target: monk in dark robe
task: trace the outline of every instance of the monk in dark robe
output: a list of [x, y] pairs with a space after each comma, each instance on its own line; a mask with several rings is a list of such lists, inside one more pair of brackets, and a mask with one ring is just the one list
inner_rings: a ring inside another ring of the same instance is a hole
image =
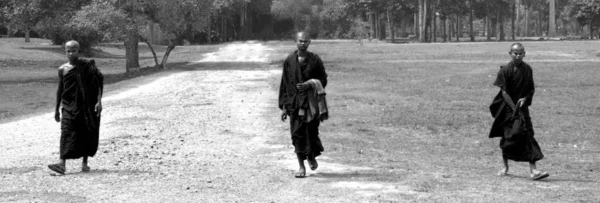
[[316, 170], [318, 166], [316, 159], [324, 149], [320, 139], [318, 129], [321, 119], [317, 118], [311, 119], [307, 119], [307, 115], [315, 115], [315, 113], [306, 113], [303, 109], [309, 109], [309, 93], [315, 88], [310, 83], [315, 81], [320, 84], [323, 88], [327, 85], [327, 75], [322, 61], [318, 55], [307, 51], [310, 44], [311, 40], [308, 34], [300, 31], [296, 36], [296, 40], [297, 50], [290, 54], [283, 63], [283, 72], [281, 80], [279, 95], [279, 107], [282, 111], [281, 116], [282, 121], [285, 121], [289, 116], [291, 137], [299, 165], [299, 169], [294, 177], [301, 178], [306, 177], [306, 172], [304, 160], [308, 160], [311, 170]]
[[523, 61], [525, 54], [525, 48], [521, 43], [516, 43], [511, 46], [510, 54], [512, 61], [501, 67], [494, 85], [500, 87], [500, 91], [495, 98], [490, 107], [490, 110], [495, 119], [489, 135], [490, 138], [501, 137], [500, 144], [502, 152], [504, 168], [497, 174], [503, 176], [507, 175], [509, 169], [508, 160], [520, 162], [529, 162], [531, 179], [538, 180], [545, 178], [550, 175], [546, 172], [537, 170], [536, 163], [544, 157], [538, 144], [535, 139], [528, 107], [532, 104], [532, 100], [535, 90], [531, 67]]
[[[102, 110], [101, 98], [103, 91], [103, 76], [96, 66], [94, 60], [88, 60], [79, 59], [80, 46], [78, 42], [74, 41], [70, 41], [65, 44], [66, 52], [69, 62], [59, 67], [58, 71], [59, 81], [55, 112], [55, 118], [56, 122], [61, 122], [60, 157], [59, 163], [48, 165], [49, 169], [59, 174], [64, 174], [66, 170], [66, 159], [74, 159], [83, 158], [82, 163], [82, 172], [87, 172], [91, 170], [88, 164], [88, 157], [94, 157], [98, 148], [100, 120], [100, 114]], [[62, 112], [59, 110], [62, 105]]]

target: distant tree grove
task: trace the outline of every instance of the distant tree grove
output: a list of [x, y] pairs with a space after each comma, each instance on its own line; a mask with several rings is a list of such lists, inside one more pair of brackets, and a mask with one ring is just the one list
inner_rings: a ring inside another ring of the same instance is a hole
[[100, 42], [123, 42], [127, 55], [127, 70], [138, 68], [137, 43], [167, 45], [167, 51], [160, 61], [154, 52], [156, 65], [165, 68], [169, 53], [177, 46], [187, 43], [198, 44], [245, 40], [289, 39], [295, 31], [306, 31], [316, 38], [344, 38], [349, 39], [364, 38], [394, 41], [399, 38], [416, 40], [426, 42], [467, 40], [474, 41], [476, 37], [500, 41], [513, 40], [517, 37], [561, 37], [600, 38], [600, 0], [0, 0], [0, 36], [24, 36], [27, 43], [31, 35], [51, 39], [54, 44], [61, 44], [68, 39], [77, 39], [87, 49]]

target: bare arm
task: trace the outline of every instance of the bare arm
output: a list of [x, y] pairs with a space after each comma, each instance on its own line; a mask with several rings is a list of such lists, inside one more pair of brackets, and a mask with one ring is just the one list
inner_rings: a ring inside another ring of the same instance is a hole
[[59, 68], [58, 72], [59, 80], [58, 84], [56, 100], [55, 113], [55, 121], [58, 122], [60, 121], [60, 115], [59, 110], [62, 99], [61, 97], [63, 93], [64, 89], [63, 80], [63, 69], [61, 68]]
[[59, 79], [57, 91], [56, 104], [55, 111], [58, 111], [60, 107], [61, 99], [62, 101], [61, 96], [63, 92], [63, 69], [59, 69], [58, 72]]
[[514, 110], [515, 109], [515, 105], [512, 99], [505, 90], [502, 90], [502, 95], [505, 102], [507, 104]]
[[94, 72], [95, 70], [96, 77], [95, 82], [97, 83], [98, 89], [97, 102], [94, 109], [97, 114], [98, 117], [100, 117], [101, 112], [103, 109], [101, 101], [103, 94], [103, 85], [104, 79], [102, 74], [99, 69], [95, 66], [95, 62], [93, 60], [91, 61], [93, 68]]

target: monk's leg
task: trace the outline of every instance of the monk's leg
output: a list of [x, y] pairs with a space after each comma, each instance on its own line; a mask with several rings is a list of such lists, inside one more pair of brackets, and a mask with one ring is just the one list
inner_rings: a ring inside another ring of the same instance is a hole
[[311, 170], [316, 170], [318, 167], [318, 163], [314, 155], [312, 153], [307, 156], [307, 157]]
[[296, 178], [301, 178], [305, 177], [306, 173], [306, 169], [304, 163], [305, 155], [304, 155], [300, 153], [296, 153], [299, 165], [299, 169], [295, 175]]
[[90, 171], [90, 167], [88, 165], [88, 156], [83, 156], [82, 163], [82, 172], [88, 172]]
[[504, 168], [499, 171], [498, 174], [500, 176], [504, 176], [508, 174], [509, 168], [508, 160], [507, 158], [503, 156], [503, 162]]

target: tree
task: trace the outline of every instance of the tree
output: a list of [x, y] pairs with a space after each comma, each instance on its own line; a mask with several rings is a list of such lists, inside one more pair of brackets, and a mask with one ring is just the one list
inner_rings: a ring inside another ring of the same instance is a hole
[[271, 7], [271, 11], [276, 17], [281, 19], [284, 18], [288, 18], [292, 19], [294, 23], [294, 27], [296, 31], [300, 31], [307, 27], [311, 18], [314, 14], [312, 4], [312, 0], [273, 0]]
[[125, 25], [128, 17], [125, 13], [117, 9], [111, 4], [107, 2], [95, 2], [91, 4], [83, 7], [78, 11], [77, 11], [68, 24], [62, 29], [68, 29], [67, 38], [79, 41], [81, 47], [85, 52], [89, 53], [91, 46], [101, 41], [105, 41], [122, 40], [127, 33], [127, 29]]
[[[594, 27], [600, 26], [600, 0], [571, 0], [574, 7], [572, 11], [572, 16], [573, 14], [581, 25], [588, 25], [589, 29], [590, 39], [593, 39]], [[600, 33], [598, 37], [600, 38]]]
[[71, 36], [77, 36], [77, 30], [71, 29], [68, 26], [72, 18], [81, 7], [89, 4], [92, 0], [72, 0], [68, 1], [60, 0], [42, 0], [39, 5], [42, 9], [40, 15], [44, 17], [38, 22], [35, 28], [36, 31], [46, 38], [51, 39], [52, 43], [56, 45], [62, 44], [68, 40], [71, 40]]
[[179, 0], [173, 1], [153, 0], [149, 0], [148, 5], [150, 5], [152, 11], [149, 14], [150, 18], [159, 25], [162, 31], [168, 35], [169, 40], [169, 44], [163, 57], [159, 67], [167, 68], [167, 64], [168, 58], [172, 50], [177, 46], [182, 44], [185, 37], [191, 35], [194, 31], [203, 31], [208, 23], [208, 18], [210, 15], [210, 10], [213, 9], [213, 2], [208, 0]]
[[30, 32], [35, 26], [42, 18], [42, 13], [41, 0], [9, 0], [6, 4], [5, 11], [4, 13], [8, 20], [8, 26], [21, 31], [25, 33], [25, 42], [30, 42]]

